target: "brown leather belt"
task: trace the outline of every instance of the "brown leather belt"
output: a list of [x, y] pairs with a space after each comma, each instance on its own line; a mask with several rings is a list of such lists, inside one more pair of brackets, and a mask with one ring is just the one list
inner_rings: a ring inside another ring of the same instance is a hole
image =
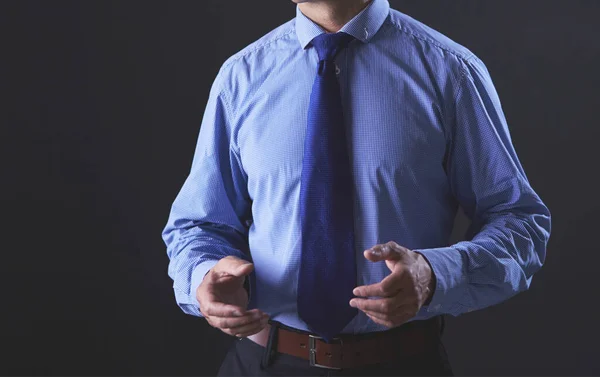
[[428, 320], [412, 321], [390, 330], [360, 334], [342, 334], [328, 343], [321, 338], [308, 332], [292, 328], [270, 320], [264, 329], [247, 338], [266, 348], [272, 328], [275, 334], [271, 335], [275, 339], [272, 343], [273, 349], [278, 352], [302, 358], [308, 360], [311, 366], [333, 369], [342, 369], [389, 361], [400, 356], [410, 356], [425, 352], [433, 346], [442, 333], [443, 317], [439, 316]]

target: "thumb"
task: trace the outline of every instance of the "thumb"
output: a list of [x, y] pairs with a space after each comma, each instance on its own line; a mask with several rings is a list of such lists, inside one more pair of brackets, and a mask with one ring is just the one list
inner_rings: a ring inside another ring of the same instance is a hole
[[239, 265], [232, 274], [239, 277], [242, 276], [247, 275], [251, 273], [253, 269], [253, 263], [247, 262], [246, 262]]
[[221, 262], [216, 271], [219, 272], [239, 277], [250, 274], [254, 268], [253, 263], [247, 261], [236, 257], [225, 257]]
[[391, 247], [383, 245], [377, 245], [372, 248], [365, 250], [364, 254], [365, 258], [372, 262], [376, 262], [385, 260], [396, 261], [402, 259], [402, 254]]

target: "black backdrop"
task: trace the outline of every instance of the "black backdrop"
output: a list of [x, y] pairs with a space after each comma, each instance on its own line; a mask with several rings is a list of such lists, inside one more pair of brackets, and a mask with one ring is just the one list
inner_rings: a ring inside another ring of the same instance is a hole
[[[204, 320], [183, 314], [175, 303], [167, 268], [168, 259], [160, 236], [171, 203], [188, 173], [209, 87], [224, 59], [294, 16], [294, 5], [286, 0], [240, 1], [159, 1], [107, 0], [46, 1], [2, 0], [0, 12], [0, 85], [1, 89], [0, 167], [2, 258], [0, 265], [0, 374], [207, 375], [215, 373], [232, 338], [209, 326]], [[533, 185], [553, 213], [553, 231], [544, 268], [535, 276], [530, 290], [498, 306], [449, 319], [445, 340], [456, 374], [519, 375], [599, 375], [599, 285], [595, 275], [600, 258], [596, 240], [600, 223], [598, 132], [600, 37], [600, 1], [592, 0], [481, 0], [391, 1], [392, 6], [424, 22], [470, 48], [487, 64], [501, 97], [518, 154]], [[458, 240], [467, 223], [459, 216], [455, 234]]]

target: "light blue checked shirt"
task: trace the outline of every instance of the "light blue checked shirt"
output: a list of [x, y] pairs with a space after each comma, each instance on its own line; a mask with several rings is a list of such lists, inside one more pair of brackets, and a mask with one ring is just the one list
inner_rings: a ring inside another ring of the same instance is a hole
[[[549, 211], [531, 187], [513, 147], [499, 99], [484, 63], [466, 48], [408, 16], [390, 8], [387, 0], [375, 0], [341, 29], [357, 38], [336, 59], [343, 100], [355, 190], [355, 249], [358, 266], [358, 285], [378, 283], [391, 272], [383, 262], [371, 263], [363, 257], [363, 250], [390, 240], [423, 254], [432, 266], [438, 283], [430, 305], [423, 307], [414, 319], [425, 319], [442, 314], [456, 315], [497, 304], [528, 288], [534, 274], [543, 265], [551, 226]], [[173, 279], [176, 302], [186, 314], [202, 316], [194, 293], [205, 275], [222, 257], [232, 255], [254, 262], [255, 270], [250, 276], [250, 308], [260, 308], [275, 320], [299, 329], [309, 330], [298, 316], [296, 300], [301, 241], [299, 199], [305, 133], [310, 94], [317, 67], [317, 53], [308, 43], [323, 30], [297, 10], [297, 16], [226, 60], [214, 81], [201, 126], [191, 170], [174, 202], [163, 235], [170, 260], [168, 274]], [[448, 244], [459, 203], [473, 221], [466, 241]], [[356, 333], [385, 330], [360, 311], [342, 333]]]

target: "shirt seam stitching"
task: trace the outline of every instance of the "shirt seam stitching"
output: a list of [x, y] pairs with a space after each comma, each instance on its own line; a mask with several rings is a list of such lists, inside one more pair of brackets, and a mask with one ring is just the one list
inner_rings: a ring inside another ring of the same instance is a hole
[[389, 17], [385, 20], [392, 25], [394, 28], [396, 30], [412, 36], [416, 38], [432, 45], [438, 48], [451, 54], [457, 58], [468, 61], [475, 55], [472, 51], [468, 56], [463, 55], [456, 51], [448, 47], [446, 47], [432, 39], [430, 39], [409, 29], [402, 26], [399, 22], [395, 22], [392, 18], [393, 17]]
[[[468, 61], [464, 61], [460, 66], [459, 71], [460, 75], [457, 82], [458, 87], [455, 94], [453, 98], [453, 104], [454, 110], [452, 113], [452, 117], [450, 120], [451, 125], [456, 121], [456, 117], [457, 105], [459, 96], [463, 93], [464, 84], [467, 78], [468, 72], [465, 66]], [[454, 139], [454, 135], [455, 131], [451, 131], [452, 139]]]
[[[231, 131], [231, 135], [233, 135], [233, 129], [231, 119], [235, 117], [236, 115], [233, 110], [229, 96], [225, 88], [223, 86], [220, 93], [224, 104], [227, 117], [226, 123], [228, 123]], [[229, 150], [234, 152], [234, 154], [237, 158], [238, 151], [232, 140], [230, 140], [229, 145]], [[238, 160], [239, 163], [239, 157]]]
[[[265, 48], [272, 43], [284, 38], [293, 33], [296, 30], [292, 27], [288, 31], [278, 36], [266, 41], [252, 49], [247, 51], [242, 54], [232, 56], [228, 63], [223, 65], [222, 70], [227, 69], [235, 63], [251, 54], [256, 52], [261, 49]], [[225, 104], [226, 110], [233, 120], [238, 114], [233, 110], [232, 102], [227, 91], [225, 86], [222, 84], [220, 93], [223, 97], [223, 101]], [[229, 149], [234, 152], [239, 164], [240, 162], [240, 167], [242, 166], [239, 154], [239, 149], [234, 143], [230, 142]], [[233, 134], [233, 127], [230, 128]], [[227, 122], [230, 123], [230, 127], [232, 122]]]
[[294, 28], [290, 28], [290, 30], [282, 34], [264, 42], [256, 46], [252, 49], [240, 54], [240, 53], [233, 55], [230, 59], [228, 63], [224, 65], [224, 68], [227, 68], [236, 62], [261, 49], [266, 47], [271, 44], [291, 34], [295, 31]]
[[[290, 30], [286, 32], [281, 35], [269, 40], [242, 54], [232, 56], [230, 60], [222, 67], [221, 71], [223, 71], [238, 61], [251, 54], [261, 49], [266, 47], [270, 44], [275, 42], [293, 33], [295, 28], [290, 28]], [[237, 113], [233, 109], [232, 102], [227, 91], [225, 86], [221, 85], [220, 95], [222, 95], [225, 105], [227, 113], [231, 116], [232, 119], [236, 117]], [[230, 141], [230, 148], [237, 156], [239, 153], [239, 149], [234, 145]], [[233, 132], [233, 127], [231, 127], [231, 131]], [[232, 122], [228, 122], [231, 126]]]
[[450, 163], [451, 162], [453, 149], [456, 137], [456, 131], [457, 126], [456, 121], [457, 118], [456, 113], [458, 110], [458, 97], [462, 94], [465, 81], [467, 77], [468, 72], [464, 65], [468, 63], [464, 61], [464, 64], [460, 64], [459, 71], [460, 75], [457, 82], [458, 87], [454, 96], [452, 104], [453, 111], [451, 112], [451, 116], [448, 120], [450, 128], [449, 139], [447, 144], [448, 152], [448, 157], [446, 163], [446, 169], [449, 173], [451, 168]]

